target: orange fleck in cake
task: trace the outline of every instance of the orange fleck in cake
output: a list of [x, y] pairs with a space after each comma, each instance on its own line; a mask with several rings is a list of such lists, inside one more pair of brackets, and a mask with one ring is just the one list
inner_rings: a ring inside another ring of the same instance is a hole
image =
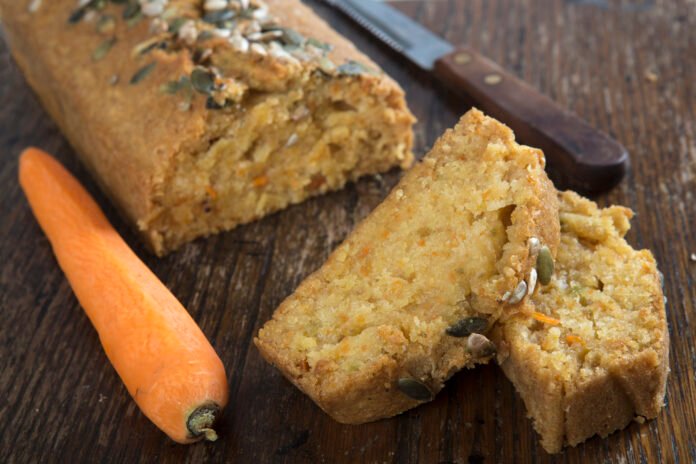
[[272, 319], [261, 329], [255, 341], [263, 356], [337, 421], [348, 423], [360, 423], [392, 416], [432, 398], [452, 374], [466, 366], [489, 361], [496, 348], [485, 334], [497, 318], [525, 307], [527, 289], [533, 289], [537, 278], [534, 269], [538, 248], [553, 252], [559, 240], [558, 208], [555, 190], [544, 172], [544, 155], [538, 150], [516, 144], [509, 128], [473, 109], [454, 127], [443, 135], [423, 161], [406, 174], [381, 205], [376, 208], [331, 255], [327, 262], [279, 306]]
[[410, 167], [413, 117], [408, 110], [402, 89], [376, 65], [298, 0], [232, 0], [228, 1], [164, 0], [85, 1], [77, 0], [0, 0], [3, 26], [15, 60], [49, 112], [107, 194], [138, 229], [155, 252], [161, 255], [199, 236], [233, 228], [314, 195], [339, 188], [362, 175], [386, 171], [395, 166]]
[[516, 315], [496, 328], [494, 338], [501, 346], [499, 363], [521, 396], [541, 438], [542, 446], [550, 453], [559, 452], [564, 445], [575, 445], [596, 434], [603, 436], [623, 427], [634, 419], [654, 418], [662, 408], [668, 370], [668, 334], [660, 275], [652, 254], [647, 250], [635, 251], [623, 238], [630, 226], [631, 211], [618, 205], [600, 210], [596, 204], [572, 192], [560, 193], [561, 240], [555, 264], [555, 271], [549, 285], [540, 287], [531, 299], [536, 312]]

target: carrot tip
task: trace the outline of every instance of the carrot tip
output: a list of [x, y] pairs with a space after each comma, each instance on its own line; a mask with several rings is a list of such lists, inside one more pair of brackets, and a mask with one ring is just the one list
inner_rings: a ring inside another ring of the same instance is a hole
[[218, 437], [217, 433], [211, 428], [220, 412], [220, 407], [214, 403], [210, 403], [197, 407], [189, 416], [186, 425], [191, 438], [197, 438], [202, 437], [209, 441], [216, 441]]

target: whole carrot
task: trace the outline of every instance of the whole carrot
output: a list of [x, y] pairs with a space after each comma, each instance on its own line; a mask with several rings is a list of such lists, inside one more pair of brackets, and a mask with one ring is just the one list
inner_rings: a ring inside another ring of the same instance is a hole
[[205, 336], [186, 310], [165, 286], [135, 254], [113, 228], [91, 196], [63, 166], [51, 156], [35, 148], [29, 148], [21, 154], [19, 165], [19, 180], [35, 216], [48, 238], [58, 261], [79, 301], [98, 333], [106, 354], [133, 398], [145, 415], [171, 438], [180, 443], [190, 443], [203, 438], [214, 440], [218, 438], [211, 426], [227, 402], [228, 387], [224, 366]]

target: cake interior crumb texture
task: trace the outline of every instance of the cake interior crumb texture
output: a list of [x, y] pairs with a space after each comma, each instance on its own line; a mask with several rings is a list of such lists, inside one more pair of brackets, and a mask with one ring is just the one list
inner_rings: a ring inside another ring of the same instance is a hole
[[464, 317], [482, 317], [491, 325], [501, 314], [500, 297], [524, 277], [529, 267], [528, 237], [535, 235], [555, 248], [558, 239], [556, 195], [543, 171], [544, 161], [540, 151], [515, 144], [511, 130], [473, 109], [438, 141], [430, 154], [407, 174], [386, 199], [331, 256], [326, 264], [308, 279], [281, 306], [256, 340], [263, 354], [338, 421], [356, 423], [393, 415], [419, 403], [394, 389], [397, 378], [414, 378], [436, 393], [447, 378], [466, 365], [487, 361], [468, 353], [465, 339], [446, 335], [446, 329]]
[[501, 334], [509, 355], [501, 364], [525, 402], [545, 449], [550, 452], [559, 452], [564, 445], [575, 445], [596, 434], [604, 436], [626, 425], [633, 419], [655, 418], [663, 404], [668, 368], [668, 336], [660, 275], [653, 257], [648, 250], [635, 251], [623, 238], [629, 228], [630, 210], [617, 206], [601, 209], [594, 203], [571, 192], [561, 194], [560, 218], [562, 230], [554, 277], [549, 285], [540, 288], [532, 299], [538, 314], [520, 314], [503, 324]]

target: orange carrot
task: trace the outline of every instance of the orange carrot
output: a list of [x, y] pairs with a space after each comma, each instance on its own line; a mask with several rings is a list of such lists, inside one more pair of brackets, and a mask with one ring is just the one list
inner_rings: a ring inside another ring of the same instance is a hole
[[569, 335], [566, 335], [566, 341], [568, 344], [572, 344], [577, 343], [584, 345], [584, 340], [580, 337], [576, 335], [571, 334], [567, 334]]
[[34, 214], [49, 240], [58, 261], [79, 301], [98, 333], [106, 354], [133, 398], [145, 415], [171, 438], [180, 443], [190, 443], [203, 438], [215, 440], [217, 436], [211, 426], [227, 402], [228, 388], [224, 366], [205, 336], [186, 310], [165, 286], [135, 254], [113, 228], [91, 196], [61, 164], [49, 155], [35, 148], [29, 148], [20, 156], [19, 179]]
[[560, 325], [561, 321], [559, 320], [539, 312], [535, 311], [532, 315], [533, 318], [540, 322], [551, 325]]

